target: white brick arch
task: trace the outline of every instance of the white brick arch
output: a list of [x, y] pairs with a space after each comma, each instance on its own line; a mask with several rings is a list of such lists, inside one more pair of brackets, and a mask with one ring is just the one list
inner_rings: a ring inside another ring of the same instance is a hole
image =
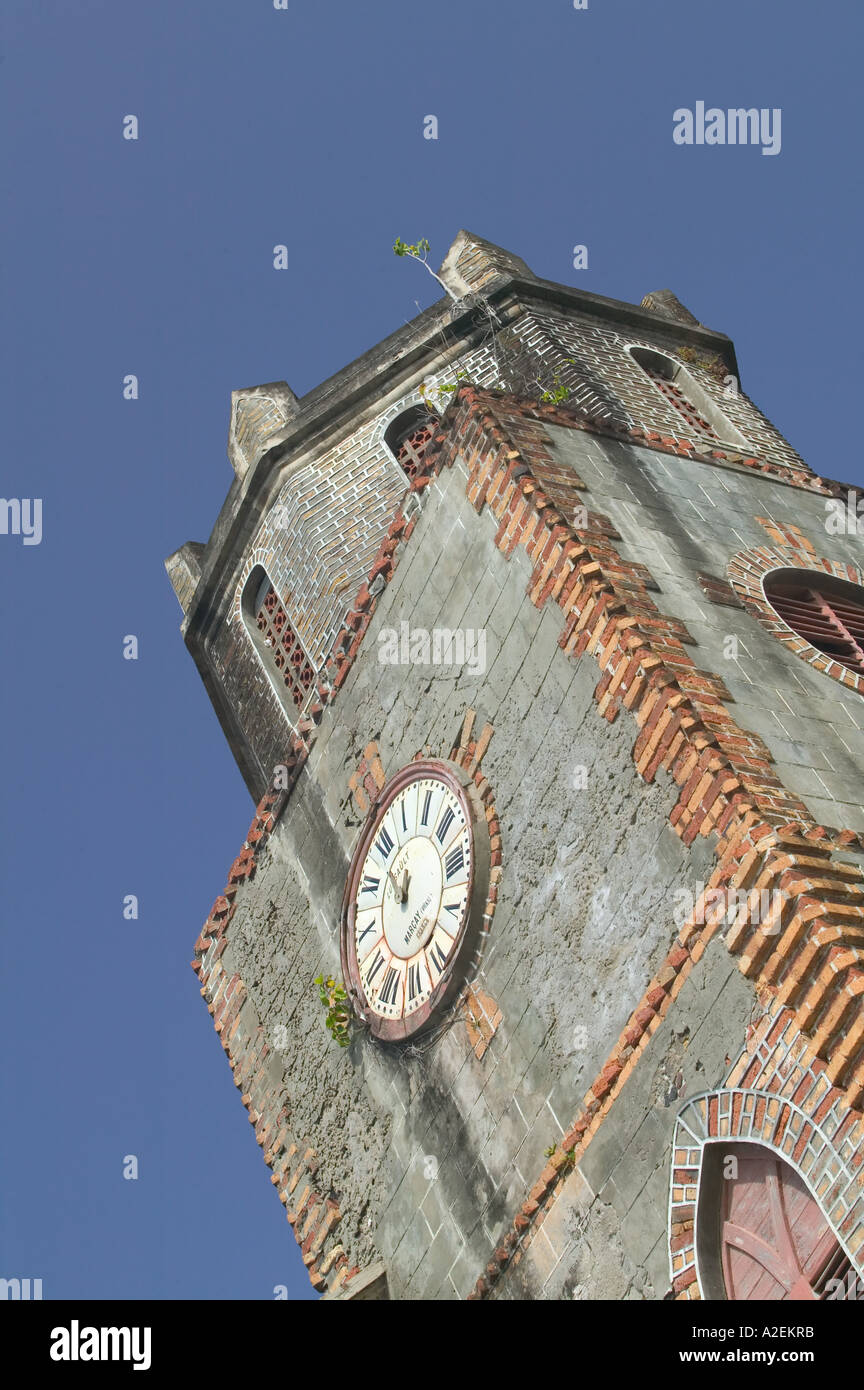
[[838, 1117], [831, 1109], [821, 1116], [819, 1106], [813, 1112], [775, 1090], [730, 1087], [694, 1096], [679, 1111], [674, 1132], [669, 1204], [669, 1263], [673, 1287], [679, 1297], [702, 1298], [705, 1273], [700, 1267], [698, 1222], [706, 1148], [724, 1143], [755, 1143], [769, 1149], [798, 1173], [820, 1206], [822, 1213], [859, 1275], [864, 1273], [864, 1194], [861, 1187], [861, 1155], [856, 1146], [834, 1143]]

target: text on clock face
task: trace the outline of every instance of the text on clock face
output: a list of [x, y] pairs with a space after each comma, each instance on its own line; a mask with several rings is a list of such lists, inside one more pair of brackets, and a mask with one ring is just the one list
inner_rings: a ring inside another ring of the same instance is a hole
[[411, 782], [394, 797], [377, 823], [361, 871], [355, 899], [354, 942], [361, 984], [369, 1008], [383, 1018], [396, 1019], [410, 1015], [428, 1000], [447, 969], [467, 914], [472, 864], [472, 835], [460, 797], [445, 783], [430, 776]]

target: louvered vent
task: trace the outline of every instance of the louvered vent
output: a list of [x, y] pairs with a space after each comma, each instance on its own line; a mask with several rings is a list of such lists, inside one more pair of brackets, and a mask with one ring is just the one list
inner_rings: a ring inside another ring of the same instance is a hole
[[791, 580], [786, 572], [781, 580], [766, 579], [764, 585], [766, 597], [782, 620], [797, 634], [823, 654], [855, 673], [864, 674], [864, 588], [841, 582], [835, 586], [821, 583], [821, 576], [808, 576], [806, 581]]
[[816, 1298], [822, 1301], [832, 1300], [853, 1301], [860, 1301], [858, 1296], [859, 1280], [845, 1251], [838, 1244], [831, 1252], [823, 1266], [813, 1280], [812, 1288]]

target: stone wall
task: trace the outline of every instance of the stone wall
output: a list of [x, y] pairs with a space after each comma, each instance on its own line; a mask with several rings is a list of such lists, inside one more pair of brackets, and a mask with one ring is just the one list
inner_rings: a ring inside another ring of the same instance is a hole
[[[767, 634], [751, 614], [740, 607], [712, 603], [698, 582], [700, 574], [726, 580], [730, 562], [737, 554], [768, 546], [777, 553], [777, 564], [810, 564], [819, 556], [864, 566], [864, 536], [827, 534], [826, 498], [755, 472], [667, 454], [554, 426], [547, 428], [555, 458], [582, 476], [587, 505], [607, 515], [621, 536], [616, 548], [625, 559], [646, 565], [660, 589], [653, 595], [661, 611], [684, 622], [693, 641], [689, 649], [697, 666], [720, 675], [729, 693], [728, 709], [740, 726], [762, 737], [774, 758], [777, 774], [802, 799], [817, 821], [831, 827], [864, 830], [864, 703], [861, 694], [813, 668]], [[813, 554], [803, 547], [778, 549], [777, 529], [791, 524], [811, 543]]]
[[[556, 610], [539, 611], [525, 595], [531, 568], [522, 551], [507, 559], [493, 546], [493, 522], [465, 501], [466, 471], [457, 463], [426, 490], [425, 508], [337, 700], [324, 715], [313, 750], [252, 880], [242, 890], [228, 936], [227, 967], [242, 976], [272, 1049], [282, 1054], [284, 1096], [295, 1143], [315, 1149], [319, 1191], [334, 1191], [342, 1215], [339, 1236], [351, 1264], [364, 1265], [376, 1250], [386, 1262], [392, 1297], [464, 1297], [564, 1127], [675, 934], [673, 888], [698, 892], [710, 857], [703, 843], [688, 852], [667, 824], [674, 795], [665, 775], [647, 785], [633, 769], [631, 728], [598, 720], [593, 697], [597, 671], [589, 657], [575, 664], [558, 647], [562, 619]], [[431, 1048], [389, 1048], [361, 1037], [345, 1052], [328, 1039], [312, 980], [322, 971], [338, 971], [338, 913], [348, 860], [361, 821], [347, 784], [367, 742], [375, 740], [388, 775], [426, 746], [445, 755], [457, 737], [466, 706], [495, 727], [482, 767], [494, 792], [504, 847], [502, 890], [477, 984], [501, 1012], [495, 1035], [480, 1059], [461, 1015]], [[380, 663], [378, 634], [405, 620], [413, 627], [484, 627], [487, 637], [485, 671]]]
[[[578, 313], [526, 308], [517, 312], [511, 324], [491, 341], [488, 322], [475, 343], [455, 352], [447, 367], [419, 373], [398, 400], [368, 411], [354, 430], [297, 462], [278, 485], [222, 597], [223, 616], [208, 640], [207, 653], [212, 673], [241, 726], [259, 770], [255, 795], [267, 784], [270, 768], [282, 757], [297, 716], [289, 697], [275, 685], [251, 644], [239, 606], [244, 584], [255, 565], [263, 564], [288, 606], [290, 620], [320, 675], [335, 636], [382, 540], [407, 481], [382, 441], [386, 428], [398, 414], [421, 401], [419, 386], [425, 380], [434, 400], [436, 386], [451, 383], [463, 372], [478, 384], [491, 385], [502, 377], [533, 396], [563, 384], [571, 393], [567, 403], [598, 421], [650, 430], [671, 440], [707, 441], [683, 420], [626, 350], [631, 345], [655, 348], [678, 362], [676, 326], [659, 316], [655, 332], [628, 332]], [[729, 396], [715, 372], [689, 361], [686, 368], [702, 390], [761, 459], [807, 472], [798, 455], [744, 394]]]

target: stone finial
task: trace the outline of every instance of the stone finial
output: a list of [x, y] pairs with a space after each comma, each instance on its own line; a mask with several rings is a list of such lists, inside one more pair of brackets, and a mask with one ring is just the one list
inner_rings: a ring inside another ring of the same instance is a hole
[[228, 455], [237, 478], [242, 479], [250, 468], [265, 451], [270, 439], [285, 428], [298, 409], [298, 398], [285, 381], [278, 381], [232, 392], [231, 417], [228, 442]]
[[166, 559], [165, 567], [184, 614], [187, 613], [201, 574], [201, 562], [204, 551], [204, 545], [197, 542], [188, 542]]
[[492, 281], [502, 276], [533, 280], [538, 279], [522, 259], [489, 241], [474, 235], [463, 229], [458, 234], [448, 251], [438, 273], [446, 286], [459, 296], [482, 290]]
[[699, 326], [699, 320], [682, 304], [674, 293], [668, 289], [647, 293], [641, 302], [641, 307], [651, 310], [667, 318], [693, 326]]

